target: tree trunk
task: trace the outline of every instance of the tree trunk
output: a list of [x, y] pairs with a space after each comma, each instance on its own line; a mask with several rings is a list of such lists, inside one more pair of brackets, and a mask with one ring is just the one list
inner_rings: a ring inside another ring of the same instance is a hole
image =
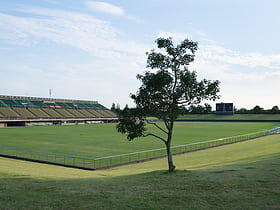
[[175, 165], [173, 163], [172, 154], [170, 148], [170, 142], [168, 142], [166, 143], [166, 147], [168, 162], [169, 172], [173, 172], [175, 169]]

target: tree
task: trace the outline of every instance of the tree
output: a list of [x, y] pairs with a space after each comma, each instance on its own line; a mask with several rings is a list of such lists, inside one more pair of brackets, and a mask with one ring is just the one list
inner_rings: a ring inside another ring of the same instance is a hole
[[115, 105], [117, 104], [113, 103], [111, 108], [111, 112], [112, 111], [116, 113], [119, 113], [121, 111], [120, 106], [119, 104]]
[[[164, 143], [166, 147], [168, 166], [170, 172], [174, 171], [175, 167], [173, 163], [171, 149], [170, 149], [173, 132], [174, 122], [178, 115], [184, 113], [185, 107], [195, 104], [199, 104], [203, 100], [215, 100], [220, 96], [216, 95], [219, 91], [219, 80], [212, 81], [204, 79], [198, 82], [196, 72], [188, 70], [189, 64], [194, 61], [195, 53], [198, 48], [198, 43], [186, 39], [176, 46], [173, 43], [172, 38], [159, 38], [155, 40], [159, 51], [153, 49], [147, 53], [147, 67], [155, 72], [146, 71], [143, 75], [138, 74], [136, 78], [143, 82], [136, 94], [130, 94], [136, 105], [136, 108], [125, 108], [120, 115], [120, 121], [117, 127], [117, 131], [127, 135], [129, 142], [138, 137], [143, 137], [152, 136]], [[152, 133], [147, 130], [147, 124], [151, 124], [161, 131], [162, 135]], [[146, 117], [155, 117], [164, 123], [150, 122]]]
[[210, 114], [212, 112], [212, 108], [210, 104], [205, 103], [204, 106], [205, 106], [204, 111], [205, 114]]
[[271, 110], [272, 115], [273, 114], [277, 114], [280, 113], [280, 111], [278, 106], [273, 106]]
[[111, 111], [112, 111], [116, 110], [116, 104], [114, 102], [111, 107]]
[[257, 105], [252, 109], [252, 112], [255, 114], [261, 114], [262, 113], [264, 109]]
[[192, 104], [189, 108], [191, 114], [203, 114], [205, 110], [203, 106], [201, 105], [196, 105], [198, 106], [193, 105]]
[[210, 104], [205, 103], [203, 107], [203, 105], [196, 105], [198, 106], [193, 105], [189, 106], [190, 107], [186, 110], [186, 114], [208, 114], [212, 113], [212, 108]]
[[241, 108], [235, 112], [238, 114], [247, 114], [250, 112], [245, 108]]

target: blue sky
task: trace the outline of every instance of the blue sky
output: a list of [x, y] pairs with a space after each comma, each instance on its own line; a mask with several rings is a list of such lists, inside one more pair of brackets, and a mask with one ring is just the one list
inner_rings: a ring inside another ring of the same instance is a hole
[[145, 72], [146, 62], [146, 52], [155, 47], [154, 40], [158, 37], [173, 37], [175, 43], [187, 38], [199, 42], [199, 47], [195, 61], [189, 68], [198, 72], [199, 78], [216, 79], [221, 81], [221, 99], [217, 102], [233, 102], [238, 109], [242, 107], [253, 108], [256, 104], [268, 109], [275, 105], [280, 106], [279, 90], [280, 86], [280, 46], [279, 42], [280, 32], [280, 0], [237, 0], [233, 1], [213, 0], [135, 0], [101, 1], [79, 0], [10, 0], [0, 2], [0, 68], [1, 84], [0, 95], [7, 95], [47, 97], [51, 88], [53, 98], [62, 98], [96, 100], [110, 108], [113, 102], [122, 106], [126, 104], [133, 105], [129, 95], [137, 90], [140, 85], [136, 78], [136, 74]]

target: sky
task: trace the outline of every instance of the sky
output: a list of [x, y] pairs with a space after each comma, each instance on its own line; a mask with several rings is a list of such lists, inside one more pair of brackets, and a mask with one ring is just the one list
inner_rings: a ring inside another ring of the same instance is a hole
[[[268, 110], [276, 105], [280, 107], [280, 99], [279, 95], [280, 85], [280, 23], [280, 0], [156, 0], [110, 0], [102, 1], [80, 0], [10, 0], [0, 2], [0, 95], [7, 95], [37, 97], [47, 97], [69, 99], [94, 100], [109, 108], [113, 103], [118, 104], [122, 107], [126, 105], [133, 106], [133, 102], [130, 98], [130, 93], [135, 93], [141, 84], [136, 78], [136, 74], [143, 74], [146, 70], [146, 53], [155, 48], [155, 39], [162, 37], [172, 37], [175, 44], [187, 38], [194, 41], [198, 42], [199, 49], [196, 54], [195, 60], [190, 66], [190, 70], [196, 71], [199, 79], [220, 80], [220, 98], [217, 102], [233, 102], [235, 107], [252, 109], [256, 104]], [[216, 102], [205, 102], [212, 105]]]

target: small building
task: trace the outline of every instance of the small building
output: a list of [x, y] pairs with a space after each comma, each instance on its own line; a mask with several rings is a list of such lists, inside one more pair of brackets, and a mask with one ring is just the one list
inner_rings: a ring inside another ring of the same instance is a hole
[[216, 114], [219, 115], [233, 115], [234, 113], [234, 108], [233, 103], [216, 103]]

